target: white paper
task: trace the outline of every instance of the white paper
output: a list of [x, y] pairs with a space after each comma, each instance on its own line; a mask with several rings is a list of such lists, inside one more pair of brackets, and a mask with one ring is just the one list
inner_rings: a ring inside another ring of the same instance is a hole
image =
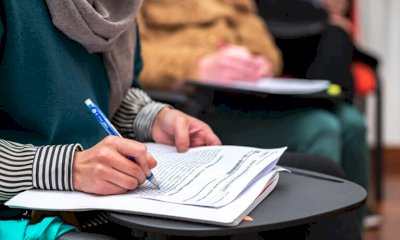
[[[154, 216], [231, 226], [238, 224], [244, 215], [248, 214], [259, 202], [272, 191], [277, 182], [278, 172], [284, 170], [274, 165], [286, 148], [274, 149], [265, 149], [231, 146], [205, 147], [195, 148], [183, 154], [177, 154], [175, 148], [150, 143], [147, 148], [160, 163], [153, 171], [161, 186], [161, 193], [148, 183], [137, 190], [123, 194], [108, 196], [101, 196], [77, 192], [41, 190], [29, 190], [19, 194], [8, 201], [6, 205], [12, 207], [31, 209], [63, 211], [105, 210], [118, 211], [143, 215]], [[169, 161], [174, 161], [191, 167], [184, 170], [180, 164], [169, 168], [162, 168]], [[216, 179], [219, 185], [214, 184], [215, 189], [211, 189], [210, 179]], [[207, 154], [205, 165], [210, 167], [205, 169], [201, 163]], [[183, 177], [173, 185], [171, 179]], [[208, 194], [199, 194], [208, 189]], [[187, 202], [189, 196], [194, 198]], [[165, 193], [175, 193], [169, 196]], [[216, 172], [209, 169], [214, 167]], [[176, 193], [176, 188], [181, 190]], [[176, 156], [168, 156], [169, 153]], [[185, 204], [180, 204], [183, 200]]]
[[196, 222], [209, 223], [220, 225], [233, 226], [239, 224], [244, 216], [248, 214], [251, 210], [273, 190], [278, 180], [277, 172], [282, 171], [282, 168], [278, 168], [265, 175], [251, 187], [244, 192], [233, 202], [220, 208], [211, 208], [198, 206], [177, 204], [148, 199], [136, 198], [131, 198], [129, 193], [125, 194], [109, 196], [99, 196], [87, 194], [79, 192], [31, 190], [19, 194], [7, 202], [6, 205], [13, 207], [42, 210], [66, 211], [75, 211], [96, 210], [101, 209], [150, 216], [162, 217], [166, 218], [182, 220], [188, 220]]
[[260, 173], [264, 172], [269, 172], [275, 166], [277, 161], [286, 148], [274, 149], [265, 149], [234, 146], [206, 146], [208, 147], [194, 148], [185, 153], [166, 153], [164, 147], [161, 151], [149, 148], [149, 150], [155, 159], [159, 159], [157, 167], [152, 171], [160, 186], [160, 190], [153, 187], [150, 183], [145, 183], [131, 194], [136, 197], [149, 198], [168, 202], [213, 207], [220, 207], [231, 202], [256, 179], [260, 178]]
[[330, 84], [330, 80], [319, 80], [315, 79], [311, 80], [306, 79], [276, 78], [262, 78], [255, 82], [243, 81], [236, 81], [222, 82], [217, 81], [197, 82], [194, 84], [205, 85], [235, 89], [262, 92], [273, 94], [309, 94], [321, 92], [327, 89]]

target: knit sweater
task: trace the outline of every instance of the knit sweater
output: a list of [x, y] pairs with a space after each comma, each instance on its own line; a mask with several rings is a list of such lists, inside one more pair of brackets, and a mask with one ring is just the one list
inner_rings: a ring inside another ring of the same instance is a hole
[[161, 1], [155, 0], [145, 0], [139, 15], [139, 25], [141, 30], [142, 54], [145, 62], [140, 81], [144, 88], [170, 89], [184, 79], [197, 79], [197, 63], [200, 57], [214, 52], [218, 49], [213, 40], [220, 39], [230, 44], [242, 45], [254, 54], [260, 54], [270, 60], [276, 73], [281, 72], [282, 64], [280, 52], [276, 46], [264, 23], [257, 15], [253, 0], [165, 0]]
[[[89, 54], [83, 46], [67, 37], [53, 25], [45, 1], [39, 0], [1, 0], [0, 45], [0, 202], [8, 199], [19, 192], [33, 187], [44, 189], [73, 190], [72, 176], [73, 156], [75, 151], [81, 147], [86, 148], [93, 146], [107, 135], [103, 128], [93, 117], [84, 103], [86, 98], [91, 98], [104, 112], [108, 112], [109, 90], [109, 83], [101, 54]], [[141, 90], [132, 88], [126, 96], [116, 114], [110, 117], [120, 132], [125, 136], [142, 140], [151, 140], [151, 125], [157, 114], [165, 105], [154, 102]]]

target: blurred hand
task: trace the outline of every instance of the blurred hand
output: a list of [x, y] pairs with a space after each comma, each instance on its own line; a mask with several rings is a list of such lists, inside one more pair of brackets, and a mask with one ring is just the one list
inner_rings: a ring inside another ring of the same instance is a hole
[[[150, 169], [155, 167], [157, 163], [155, 159], [148, 153], [145, 145], [139, 142], [114, 136], [108, 136], [92, 148], [81, 152], [76, 152], [74, 156], [72, 175], [74, 189], [82, 192], [93, 193], [101, 195], [120, 194], [136, 188], [144, 182], [149, 174]], [[131, 156], [135, 157], [136, 163], [128, 159], [127, 156]]]
[[263, 56], [259, 55], [254, 57], [255, 61], [257, 61], [261, 67], [260, 68], [260, 75], [263, 77], [273, 77], [274, 75], [274, 71], [272, 63], [268, 59]]
[[216, 81], [231, 81], [236, 80], [255, 81], [264, 75], [272, 75], [272, 66], [268, 60], [262, 57], [252, 55], [246, 48], [239, 46], [229, 45], [220, 49], [215, 53], [204, 56], [199, 60], [198, 67], [198, 75], [201, 80]]
[[347, 0], [324, 0], [323, 3], [324, 8], [330, 16], [331, 14], [345, 16], [349, 8], [349, 1]]
[[222, 143], [207, 124], [180, 111], [168, 108], [163, 108], [155, 119], [152, 130], [152, 137], [155, 142], [171, 145], [175, 145], [179, 153], [180, 152], [186, 152], [190, 146], [191, 147], [210, 145], [219, 145]]
[[331, 15], [330, 14], [329, 19], [330, 24], [341, 28], [347, 32], [350, 33], [352, 25], [352, 24], [349, 19], [341, 15]]

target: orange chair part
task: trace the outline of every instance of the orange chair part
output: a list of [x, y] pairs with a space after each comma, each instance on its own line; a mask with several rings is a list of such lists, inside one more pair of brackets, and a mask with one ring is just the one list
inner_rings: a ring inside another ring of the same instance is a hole
[[359, 62], [353, 62], [352, 65], [352, 73], [354, 78], [354, 82], [356, 95], [363, 96], [367, 95], [370, 93], [375, 91], [377, 86], [376, 85], [376, 78], [374, 70], [369, 66], [366, 64]]

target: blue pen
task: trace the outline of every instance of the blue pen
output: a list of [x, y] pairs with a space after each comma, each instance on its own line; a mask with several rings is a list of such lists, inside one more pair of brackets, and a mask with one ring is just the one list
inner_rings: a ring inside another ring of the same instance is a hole
[[[120, 133], [117, 130], [107, 118], [98, 106], [93, 103], [90, 99], [85, 99], [85, 103], [88, 107], [93, 115], [96, 119], [104, 128], [110, 135], [122, 137]], [[152, 172], [150, 170], [150, 175], [146, 176], [147, 180], [151, 182], [154, 186], [160, 189], [159, 185], [154, 176]], [[130, 157], [128, 158], [134, 162], [136, 162], [134, 157]]]

